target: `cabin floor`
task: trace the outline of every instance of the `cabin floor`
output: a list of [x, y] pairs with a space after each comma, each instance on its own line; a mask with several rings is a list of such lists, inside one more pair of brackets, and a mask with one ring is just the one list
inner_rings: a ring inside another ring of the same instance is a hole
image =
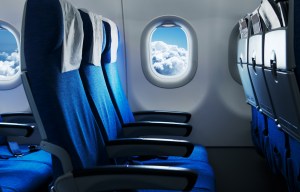
[[207, 147], [210, 162], [215, 172], [216, 180], [216, 191], [219, 192], [288, 192], [287, 186], [282, 178], [277, 177], [272, 174], [270, 169], [267, 166], [266, 160], [257, 153], [254, 147], [247, 147], [243, 148], [239, 147]]

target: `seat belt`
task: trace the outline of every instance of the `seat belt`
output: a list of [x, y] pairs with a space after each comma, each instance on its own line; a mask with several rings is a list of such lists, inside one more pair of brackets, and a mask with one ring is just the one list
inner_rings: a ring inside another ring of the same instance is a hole
[[40, 147], [37, 145], [29, 145], [28, 147], [28, 151], [23, 151], [22, 153], [22, 150], [20, 148], [18, 143], [17, 142], [7, 141], [7, 146], [9, 150], [12, 155], [1, 155], [0, 153], [0, 159], [5, 159], [16, 158], [21, 157], [26, 155], [40, 150]]
[[23, 156], [23, 154], [17, 142], [9, 141], [7, 141], [8, 148], [13, 155], [14, 157], [18, 157]]

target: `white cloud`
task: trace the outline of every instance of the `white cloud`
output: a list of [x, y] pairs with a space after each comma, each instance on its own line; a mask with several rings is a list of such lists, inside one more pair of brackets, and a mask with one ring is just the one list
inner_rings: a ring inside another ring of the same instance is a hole
[[10, 54], [6, 53], [7, 52], [4, 52], [0, 53], [0, 59], [1, 57], [0, 64], [0, 78], [10, 77], [13, 76], [19, 71], [20, 67], [20, 57], [18, 52], [14, 52]]
[[167, 75], [171, 76], [174, 75], [178, 75], [182, 73], [187, 69], [188, 57], [188, 52], [184, 48], [180, 48], [176, 45], [170, 45], [162, 41], [153, 41], [155, 42], [151, 42], [151, 54], [152, 62], [153, 66], [157, 72], [163, 75]]

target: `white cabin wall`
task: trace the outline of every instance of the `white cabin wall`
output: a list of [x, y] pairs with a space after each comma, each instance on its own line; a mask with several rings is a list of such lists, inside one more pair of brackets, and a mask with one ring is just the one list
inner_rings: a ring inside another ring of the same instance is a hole
[[[128, 76], [128, 95], [133, 111], [146, 110], [171, 110], [192, 112], [191, 124], [193, 125], [193, 131], [189, 139], [193, 142], [203, 144], [206, 146], [252, 146], [250, 134], [250, 108], [245, 102], [242, 86], [233, 80], [228, 69], [228, 51], [230, 34], [237, 22], [245, 13], [253, 11], [259, 4], [260, 0], [183, 0], [123, 0], [124, 10], [124, 19], [126, 46], [126, 53]], [[145, 26], [152, 20], [157, 17], [164, 15], [175, 15], [184, 18], [193, 26], [198, 38], [198, 67], [197, 72], [193, 80], [188, 84], [182, 87], [174, 89], [165, 89], [157, 87], [151, 84], [145, 77], [142, 70], [141, 61], [140, 38]]]
[[[11, 90], [0, 90], [0, 114], [2, 113], [15, 112], [25, 112], [30, 111], [30, 108], [22, 85], [19, 86]], [[20, 34], [21, 30], [22, 22], [23, 10], [25, 2], [24, 0], [1, 0], [0, 13], [0, 20], [2, 20], [8, 22], [16, 28], [19, 32]]]

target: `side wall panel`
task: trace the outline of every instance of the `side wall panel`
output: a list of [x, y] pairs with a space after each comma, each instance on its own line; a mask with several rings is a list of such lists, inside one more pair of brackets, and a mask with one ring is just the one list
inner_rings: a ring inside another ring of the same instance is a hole
[[[209, 146], [252, 146], [250, 135], [250, 107], [246, 105], [241, 85], [234, 81], [230, 74], [228, 67], [228, 44], [231, 32], [237, 22], [245, 13], [253, 11], [259, 4], [259, 0], [250, 1], [242, 0], [190, 0], [186, 1], [178, 0], [123, 0], [124, 8], [124, 20], [127, 58], [128, 81], [128, 95], [133, 111], [158, 109], [165, 110], [175, 110], [191, 112], [193, 116], [191, 122], [193, 126], [193, 130], [190, 140], [196, 143], [200, 143]], [[142, 71], [140, 52], [140, 38], [145, 26], [153, 19], [163, 15], [175, 15], [184, 18], [193, 26], [198, 38], [198, 69], [194, 78], [190, 83], [183, 87], [175, 89], [163, 89], [155, 86], [148, 82]]]

